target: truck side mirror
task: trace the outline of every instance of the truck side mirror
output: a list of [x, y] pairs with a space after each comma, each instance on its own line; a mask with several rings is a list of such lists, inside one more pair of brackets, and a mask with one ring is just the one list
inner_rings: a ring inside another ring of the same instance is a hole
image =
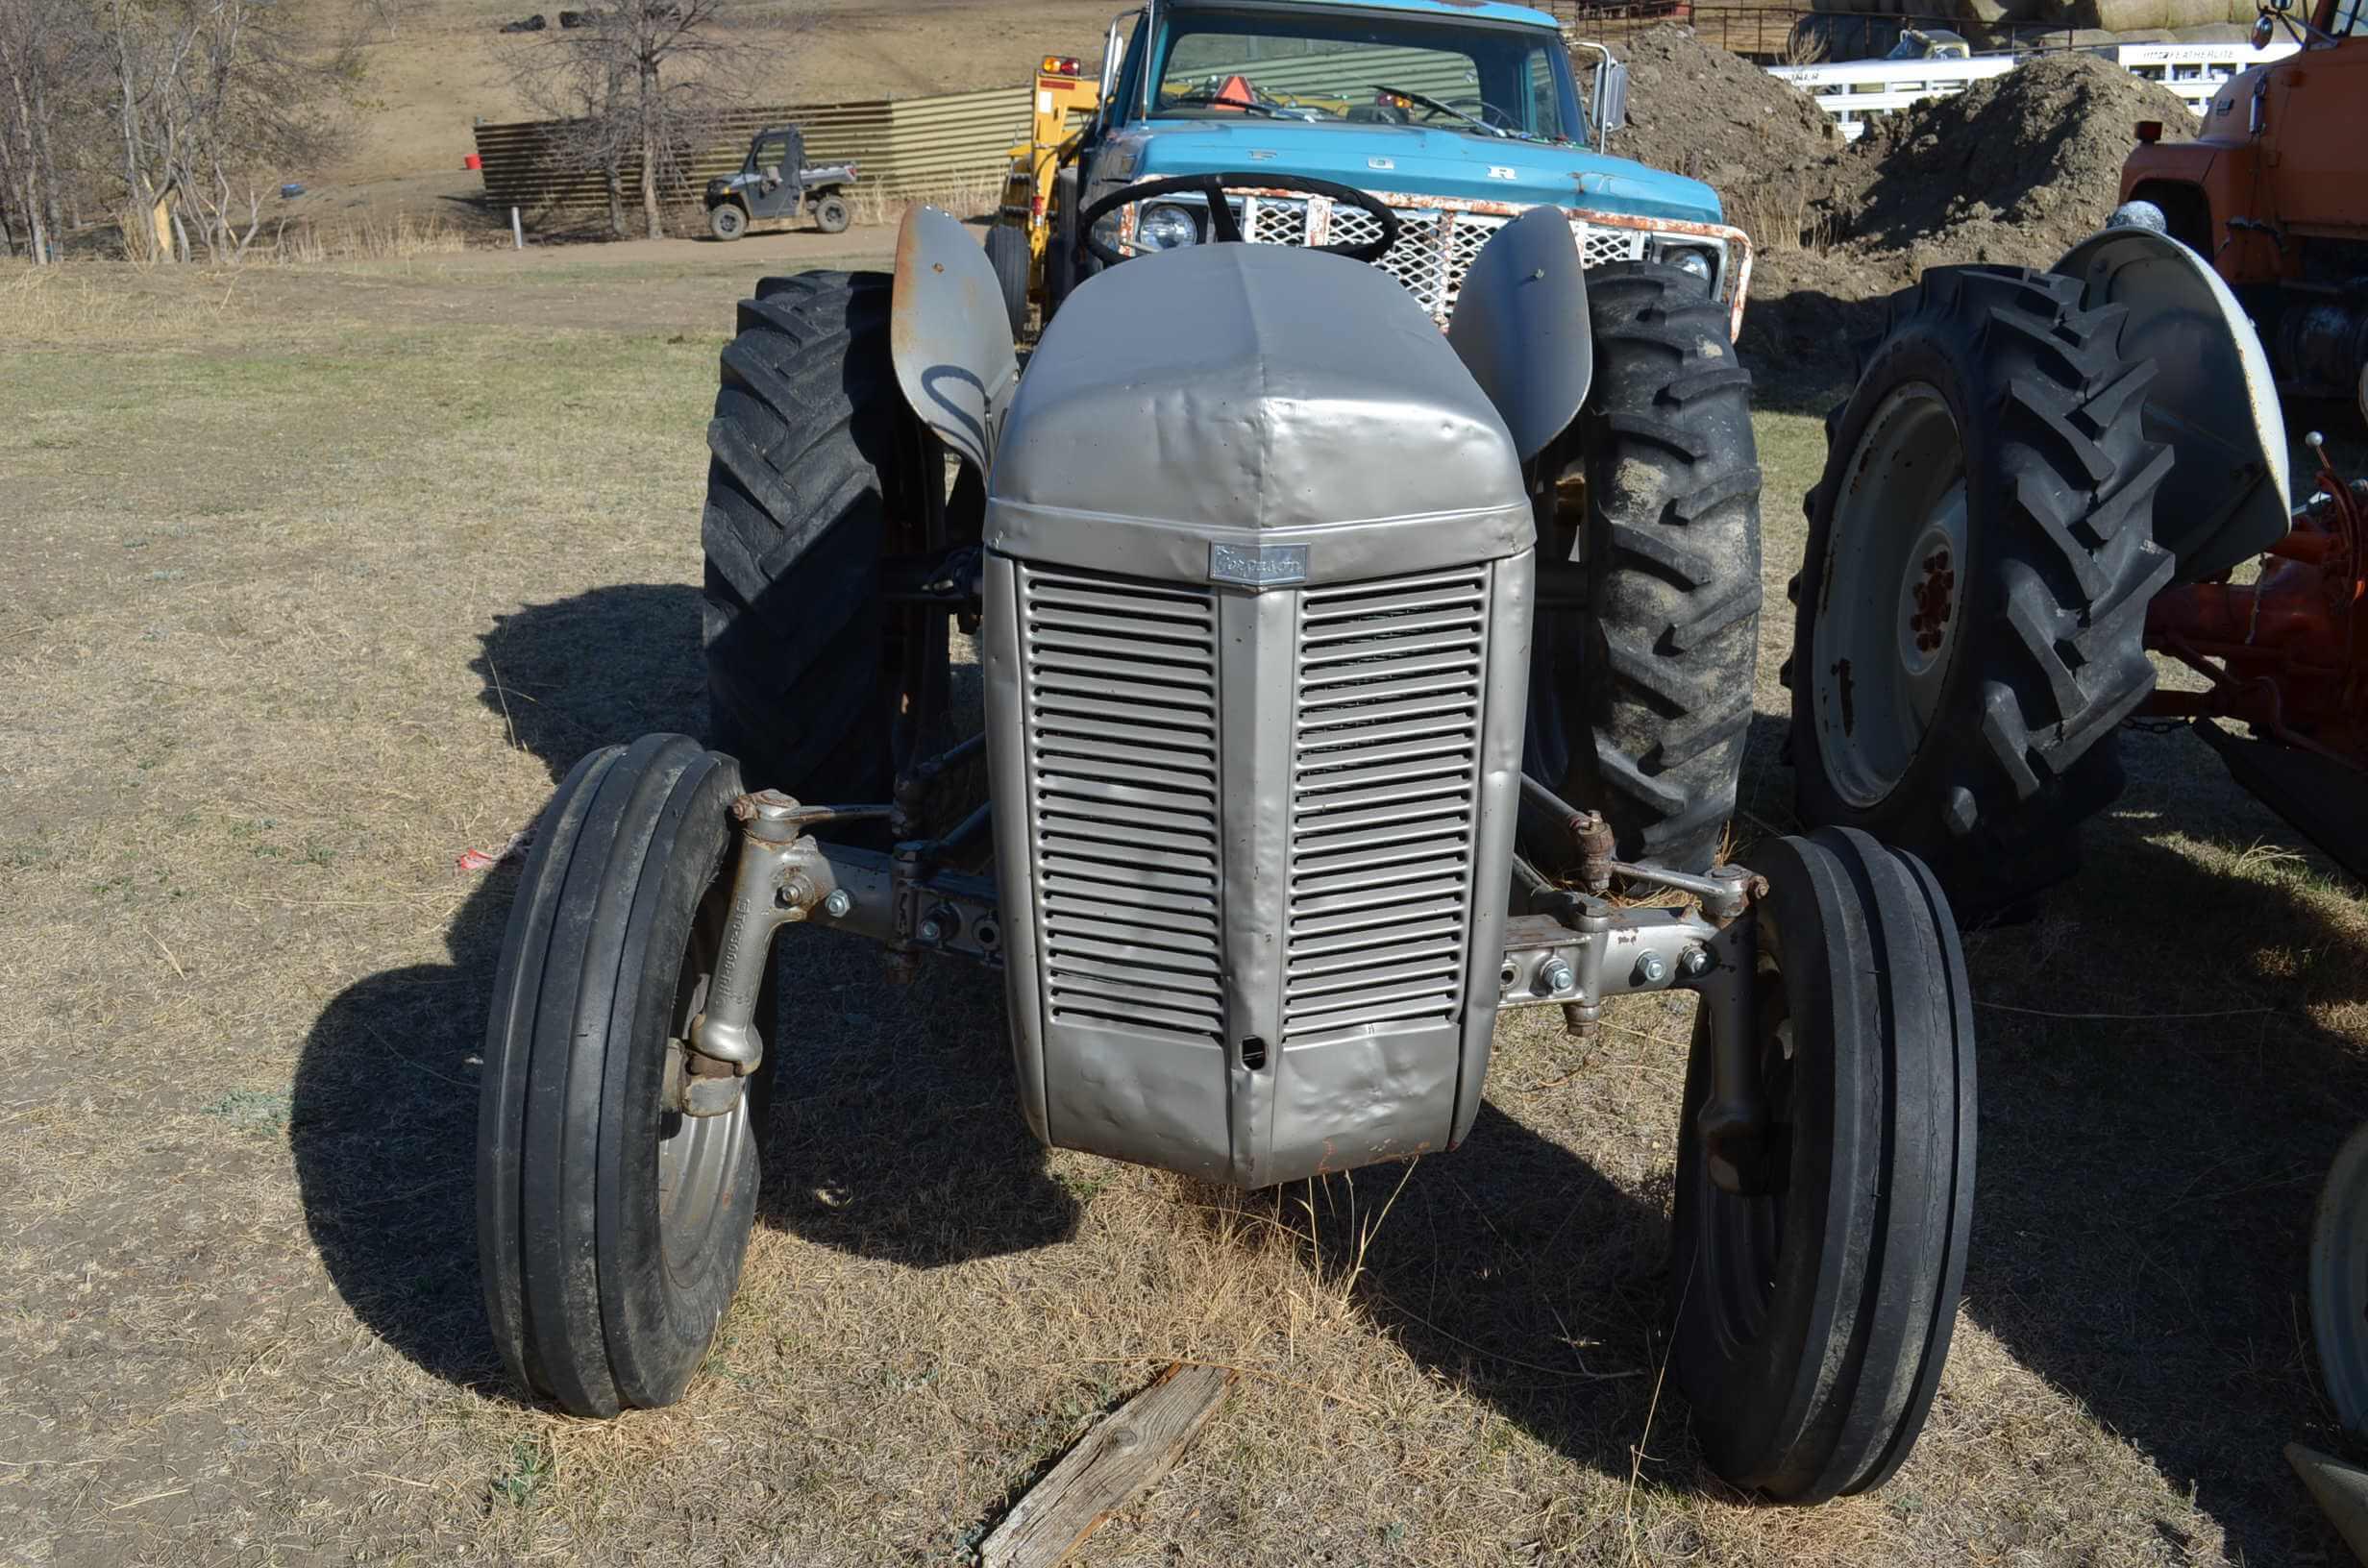
[[1598, 67], [1595, 97], [1596, 139], [1599, 147], [1613, 134], [1624, 128], [1626, 121], [1625, 106], [1628, 90], [1628, 69], [1623, 63], [1607, 61]]
[[2266, 10], [2257, 15], [2250, 36], [2251, 47], [2257, 51], [2266, 49], [2276, 37], [2276, 23], [2273, 14]]

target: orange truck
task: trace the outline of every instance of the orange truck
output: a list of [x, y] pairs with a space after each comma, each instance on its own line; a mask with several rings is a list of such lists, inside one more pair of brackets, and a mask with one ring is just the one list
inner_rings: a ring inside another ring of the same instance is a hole
[[2209, 258], [2257, 325], [2282, 391], [2289, 396], [2368, 400], [2368, 0], [2310, 0], [2307, 19], [2292, 11], [2292, 0], [2265, 0], [2253, 41], [2261, 48], [2284, 30], [2302, 45], [2297, 53], [2232, 76], [2212, 98], [2195, 140], [2166, 141], [2159, 123], [2144, 122], [2122, 175], [2122, 200], [2149, 202], [2161, 212], [2165, 232]]

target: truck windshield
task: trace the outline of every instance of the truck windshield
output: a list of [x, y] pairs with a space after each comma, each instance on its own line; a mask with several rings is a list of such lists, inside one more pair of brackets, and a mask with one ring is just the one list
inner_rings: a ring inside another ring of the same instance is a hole
[[1397, 18], [1188, 11], [1167, 26], [1152, 111], [1164, 117], [1261, 118], [1435, 127], [1558, 141], [1580, 139], [1576, 101], [1569, 86], [1567, 55], [1556, 37], [1536, 29], [1455, 25]]
[[2368, 0], [2336, 0], [2331, 11], [2327, 31], [2335, 37], [2368, 37]]

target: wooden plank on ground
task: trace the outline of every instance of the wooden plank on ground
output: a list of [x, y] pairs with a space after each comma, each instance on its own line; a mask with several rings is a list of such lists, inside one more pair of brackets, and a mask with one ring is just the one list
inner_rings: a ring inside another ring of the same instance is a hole
[[1161, 1479], [1212, 1418], [1236, 1374], [1228, 1368], [1172, 1363], [1147, 1387], [1100, 1423], [1022, 1498], [980, 1546], [981, 1568], [1054, 1568], [1115, 1511], [1136, 1499]]

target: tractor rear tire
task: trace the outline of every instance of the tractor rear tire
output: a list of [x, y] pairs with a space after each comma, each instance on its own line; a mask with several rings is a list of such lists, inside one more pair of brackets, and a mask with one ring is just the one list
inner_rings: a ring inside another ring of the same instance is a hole
[[818, 229], [826, 235], [844, 233], [850, 226], [852, 216], [843, 196], [833, 193], [822, 197], [814, 204], [813, 212]]
[[2116, 728], [2152, 692], [2155, 675], [2142, 645], [2146, 605], [2173, 574], [2174, 558], [2153, 541], [2153, 501], [2173, 458], [2140, 428], [2153, 360], [2129, 361], [2119, 348], [2122, 306], [2082, 309], [2080, 281], [2012, 267], [1937, 267], [1890, 302], [1887, 330], [1864, 356], [1856, 389], [1828, 420], [1829, 463], [1806, 502], [1810, 527], [1805, 564], [1789, 588], [1797, 607], [1793, 651], [1783, 677], [1792, 691], [1791, 757], [1802, 821], [1856, 827], [1920, 856], [1938, 876], [1962, 919], [2002, 915], [2078, 868], [2078, 827], [2121, 792]]
[[712, 745], [740, 759], [752, 788], [776, 787], [809, 801], [885, 802], [892, 785], [891, 723], [879, 571], [890, 507], [910, 503], [926, 475], [889, 357], [892, 280], [884, 274], [812, 272], [762, 282], [739, 309], [739, 331], [722, 356], [721, 384], [707, 436], [712, 455], [702, 528], [705, 556], [703, 629]]
[[[572, 770], [544, 813], [515, 894], [497, 969], [484, 1057], [478, 1146], [478, 1244], [487, 1315], [498, 1349], [514, 1381], [579, 1416], [672, 1404], [702, 1362], [739, 1280], [755, 1212], [770, 1061], [746, 1082], [740, 1105], [723, 1115], [692, 1118], [666, 1105], [669, 1060], [703, 1004], [730, 901], [731, 802], [743, 790], [734, 764], [676, 734], [598, 750]], [[775, 1033], [777, 994], [768, 979], [754, 1015], [761, 1035]]]
[[1699, 1010], [1679, 1130], [1670, 1286], [1675, 1306], [1670, 1370], [1692, 1407], [1694, 1431], [1712, 1468], [1736, 1487], [1802, 1505], [1879, 1487], [1904, 1461], [1925, 1423], [1950, 1346], [1970, 1238], [1977, 1125], [1975, 1049], [1969, 985], [1954, 919], [1936, 883], [1919, 863], [1854, 831], [1826, 829], [1810, 838], [1761, 840], [1751, 861], [1770, 889], [1756, 904], [1758, 946], [1753, 1029], [1771, 1130], [1767, 1190], [1748, 1196], [1714, 1185], [1697, 1121], [1712, 1084], [1709, 1008]]
[[1010, 225], [999, 223], [989, 231], [983, 247], [997, 278], [1015, 340], [1024, 334], [1029, 308], [1027, 294], [1031, 257], [1026, 233]]
[[[1608, 818], [1621, 858], [1696, 873], [1711, 866], [1733, 808], [1751, 718], [1761, 586], [1760, 472], [1749, 407], [1750, 380], [1728, 335], [1728, 313], [1690, 274], [1659, 262], [1615, 262], [1589, 270], [1587, 285], [1595, 358], [1592, 384], [1576, 425], [1586, 511], [1567, 525], [1581, 534], [1585, 611], [1541, 615], [1536, 643], [1528, 771]], [[1570, 557], [1568, 535], [1555, 542], [1557, 562]]]

